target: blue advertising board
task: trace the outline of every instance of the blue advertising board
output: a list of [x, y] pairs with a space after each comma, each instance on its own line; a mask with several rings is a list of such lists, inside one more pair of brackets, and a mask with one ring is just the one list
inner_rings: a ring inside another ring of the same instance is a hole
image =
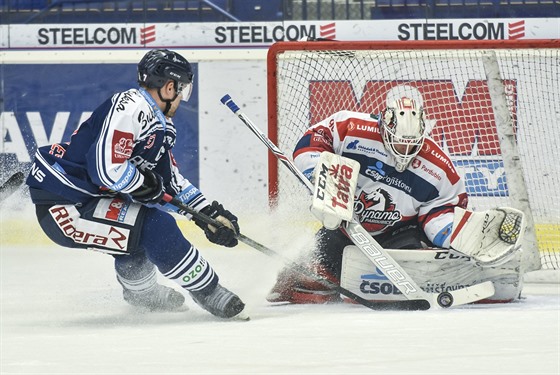
[[[54, 143], [68, 142], [73, 131], [99, 105], [114, 93], [136, 87], [136, 64], [1, 64], [0, 69], [0, 81], [1, 85], [0, 110], [3, 142], [0, 151], [0, 159], [1, 183], [17, 170], [27, 171], [33, 159], [37, 146]], [[198, 112], [199, 100], [197, 78], [197, 64], [193, 64], [195, 81], [192, 95], [188, 103], [182, 103], [174, 118], [177, 131], [177, 141], [174, 150], [174, 156], [184, 176], [197, 186], [199, 181], [199, 166], [198, 143], [199, 135]]]

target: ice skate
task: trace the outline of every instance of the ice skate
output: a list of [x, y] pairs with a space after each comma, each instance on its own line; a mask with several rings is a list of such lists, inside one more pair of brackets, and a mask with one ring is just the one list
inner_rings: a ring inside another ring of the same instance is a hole
[[[282, 271], [278, 276], [276, 283], [266, 297], [267, 301], [272, 303], [285, 302], [296, 304], [314, 304], [337, 303], [342, 301], [338, 292], [329, 289], [320, 283], [291, 269], [287, 268]], [[319, 276], [328, 280], [334, 283], [338, 283], [338, 280], [327, 271], [321, 267], [316, 267], [311, 271], [315, 273]]]
[[221, 318], [229, 319], [234, 318], [243, 320], [247, 320], [250, 318], [245, 314], [244, 309], [245, 305], [238, 296], [228, 290], [219, 284], [217, 284], [215, 288], [210, 292], [204, 290], [200, 291], [190, 292], [193, 299], [198, 305], [212, 314]]
[[123, 289], [123, 296], [126, 302], [133, 306], [143, 308], [152, 311], [176, 311], [183, 306], [185, 299], [183, 294], [171, 288], [157, 284], [156, 283], [152, 288], [144, 291], [138, 292], [127, 289]]

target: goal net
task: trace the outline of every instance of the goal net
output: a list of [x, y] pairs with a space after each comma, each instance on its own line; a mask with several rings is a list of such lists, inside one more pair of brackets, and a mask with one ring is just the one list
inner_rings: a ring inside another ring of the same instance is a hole
[[[394, 98], [408, 96], [423, 104], [429, 134], [450, 154], [455, 165], [465, 180], [471, 210], [482, 210], [502, 206], [518, 208], [526, 213], [528, 226], [523, 247], [528, 269], [560, 269], [560, 55], [560, 40], [549, 41], [359, 42], [282, 42], [272, 45], [268, 55], [268, 94], [269, 138], [290, 157], [297, 142], [308, 127], [339, 110], [350, 110], [377, 114]], [[310, 196], [293, 175], [278, 164], [274, 156], [269, 155], [269, 185], [270, 201], [280, 210], [294, 210], [304, 216]]]

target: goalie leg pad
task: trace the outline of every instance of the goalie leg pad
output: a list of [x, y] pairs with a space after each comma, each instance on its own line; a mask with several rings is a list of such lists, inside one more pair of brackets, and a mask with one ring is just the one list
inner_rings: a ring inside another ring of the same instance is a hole
[[[387, 249], [389, 253], [418, 284], [425, 292], [438, 293], [460, 289], [487, 281], [492, 281], [495, 291], [493, 296], [482, 301], [486, 303], [509, 302], [518, 298], [522, 288], [522, 280], [520, 272], [521, 250], [515, 252], [511, 258], [497, 266], [484, 266], [469, 257], [452, 250], [442, 249], [403, 250]], [[406, 299], [398, 289], [389, 280], [355, 245], [349, 245], [344, 250], [340, 285], [367, 300], [380, 302], [404, 300]]]

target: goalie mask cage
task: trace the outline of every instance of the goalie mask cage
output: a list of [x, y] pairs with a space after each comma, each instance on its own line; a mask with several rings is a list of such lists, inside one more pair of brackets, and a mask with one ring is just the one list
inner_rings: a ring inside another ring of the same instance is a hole
[[[270, 48], [267, 61], [269, 138], [287, 155], [291, 156], [296, 143], [308, 127], [339, 110], [350, 110], [377, 114], [394, 98], [409, 96], [423, 104], [428, 132], [450, 155], [466, 183], [470, 210], [482, 210], [502, 206], [515, 207], [525, 212], [528, 224], [523, 245], [526, 270], [560, 269], [560, 60], [559, 56], [560, 40], [520, 41], [496, 41], [338, 42], [334, 41], [278, 42]], [[308, 193], [292, 174], [280, 165], [274, 155], [269, 152], [269, 194], [271, 204], [278, 209], [289, 207], [303, 215], [310, 203], [296, 198], [303, 195], [308, 200]]]

